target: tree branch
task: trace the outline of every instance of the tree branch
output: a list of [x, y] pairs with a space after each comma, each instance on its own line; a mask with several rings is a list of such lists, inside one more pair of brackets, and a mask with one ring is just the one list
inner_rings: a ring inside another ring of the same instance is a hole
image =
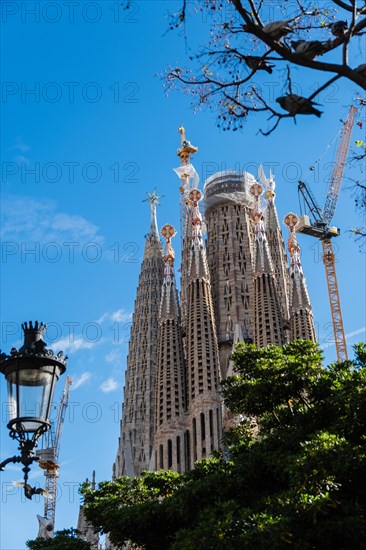
[[233, 4], [247, 25], [248, 24], [252, 24], [252, 19], [249, 15], [249, 13], [244, 9], [240, 0], [231, 0]]
[[353, 11], [353, 7], [348, 4], [347, 4], [341, 0], [333, 0], [334, 3], [343, 9], [347, 11], [352, 12]]
[[[355, 0], [340, 0], [334, 4], [352, 14], [352, 19], [346, 32], [322, 42], [324, 46], [323, 55], [339, 47], [340, 63], [329, 62], [318, 58], [311, 59], [295, 52], [286, 39], [274, 39], [269, 32], [263, 32], [263, 26], [261, 10], [264, 3], [263, 0], [230, 0], [239, 17], [239, 21], [231, 16], [229, 20], [213, 21], [213, 30], [217, 24], [220, 30], [211, 33], [211, 39], [207, 50], [195, 56], [201, 66], [195, 74], [190, 71], [183, 71], [179, 68], [168, 73], [168, 80], [171, 89], [174, 81], [183, 85], [186, 92], [193, 94], [201, 105], [213, 100], [219, 109], [219, 119], [224, 120], [230, 126], [230, 116], [234, 119], [243, 119], [251, 112], [268, 111], [271, 115], [268, 120], [276, 116], [275, 128], [284, 117], [292, 117], [296, 123], [296, 116], [302, 112], [279, 113], [272, 107], [267, 95], [254, 86], [248, 94], [244, 85], [253, 81], [254, 75], [272, 74], [275, 69], [269, 62], [286, 62], [291, 66], [302, 67], [325, 74], [326, 81], [308, 97], [302, 99], [310, 104], [315, 97], [342, 77], [353, 82], [361, 88], [366, 90], [366, 75], [362, 68], [357, 70], [350, 68], [348, 58], [351, 40], [355, 37], [359, 36], [366, 27], [366, 18], [359, 19], [365, 8], [358, 8]], [[287, 20], [295, 33], [301, 29], [309, 32], [316, 29], [330, 28], [333, 21], [331, 14], [320, 26], [317, 18], [324, 15], [321, 9], [308, 8], [302, 0], [296, 0], [295, 13]], [[207, 9], [221, 10], [222, 6], [218, 0], [206, 0]], [[287, 82], [290, 95], [293, 87], [291, 80], [290, 70], [288, 66]], [[185, 19], [188, 3], [184, 2], [180, 13]], [[259, 130], [264, 136], [274, 131], [272, 126], [268, 131]], [[252, 53], [258, 46], [262, 47], [258, 55]], [[249, 67], [248, 73], [243, 77], [244, 62], [245, 68]], [[310, 34], [308, 40], [314, 39]]]
[[309, 102], [310, 102], [322, 91], [328, 87], [334, 82], [340, 78], [342, 77], [340, 75], [336, 75], [329, 80], [319, 88], [308, 98], [307, 98]]
[[[359, 85], [364, 89], [366, 89], [366, 79], [361, 75], [356, 73], [346, 65], [339, 65], [331, 63], [317, 61], [306, 59], [300, 55], [292, 52], [289, 47], [273, 40], [268, 34], [263, 32], [259, 27], [252, 23], [246, 26], [247, 32], [254, 35], [283, 58], [297, 65], [326, 72], [333, 72], [345, 77]], [[366, 26], [366, 21], [364, 21], [362, 25]]]
[[253, 0], [248, 0], [252, 10], [253, 15], [258, 24], [263, 27], [263, 23], [260, 18], [255, 5], [254, 4]]

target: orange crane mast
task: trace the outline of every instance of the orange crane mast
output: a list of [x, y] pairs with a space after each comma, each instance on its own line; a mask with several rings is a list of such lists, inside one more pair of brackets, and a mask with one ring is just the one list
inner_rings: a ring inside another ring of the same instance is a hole
[[325, 268], [330, 304], [335, 343], [338, 361], [344, 361], [348, 359], [346, 342], [335, 264], [335, 257], [331, 238], [339, 235], [339, 229], [330, 226], [334, 214], [338, 199], [348, 152], [355, 115], [357, 111], [356, 107], [351, 106], [346, 120], [343, 124], [335, 161], [323, 212], [319, 207], [308, 186], [303, 182], [299, 181], [299, 191], [314, 221], [310, 222], [309, 216], [305, 215], [300, 217], [296, 231], [322, 239], [323, 261]]
[[335, 256], [331, 239], [322, 239], [323, 261], [325, 267], [330, 304], [335, 341], [338, 361], [346, 361], [348, 357], [345, 334], [338, 285], [335, 264]]

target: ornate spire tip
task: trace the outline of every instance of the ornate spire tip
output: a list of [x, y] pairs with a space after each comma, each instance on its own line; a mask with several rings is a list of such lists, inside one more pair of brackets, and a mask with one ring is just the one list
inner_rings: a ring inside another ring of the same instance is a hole
[[146, 192], [146, 193], [148, 196], [149, 197], [142, 202], [150, 202], [148, 203], [152, 206], [160, 205], [159, 199], [163, 198], [165, 196], [163, 195], [158, 195], [156, 187], [152, 193]]
[[186, 138], [185, 129], [182, 125], [178, 129], [178, 130], [181, 135], [181, 146], [177, 151], [177, 155], [184, 158], [185, 161], [188, 161], [190, 154], [195, 154], [198, 150], [198, 148], [192, 145], [190, 141]]

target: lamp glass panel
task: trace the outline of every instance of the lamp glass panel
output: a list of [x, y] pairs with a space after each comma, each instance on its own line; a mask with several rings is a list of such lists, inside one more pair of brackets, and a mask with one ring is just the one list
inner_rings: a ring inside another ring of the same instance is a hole
[[21, 369], [11, 373], [7, 376], [8, 382], [9, 407], [10, 419], [22, 418], [22, 429], [27, 432], [32, 432], [37, 430], [43, 421], [48, 421], [49, 406], [53, 396], [54, 385], [53, 378], [56, 375], [54, 367], [47, 367], [47, 369]]

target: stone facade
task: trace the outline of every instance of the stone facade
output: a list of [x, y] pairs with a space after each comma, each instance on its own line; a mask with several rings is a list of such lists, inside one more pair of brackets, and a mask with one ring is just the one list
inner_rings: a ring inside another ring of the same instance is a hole
[[141, 269], [132, 323], [124, 391], [124, 397], [119, 445], [116, 461], [114, 467], [114, 476], [128, 475], [133, 477], [139, 475], [142, 471], [150, 468], [155, 428], [155, 388], [157, 365], [157, 347], [160, 303], [163, 280], [163, 253], [156, 222], [155, 202], [151, 205], [152, 214], [150, 228], [146, 238], [144, 256]]
[[[98, 533], [95, 533], [92, 525], [86, 520], [84, 512], [84, 506], [80, 505], [77, 525], [77, 529], [78, 537], [90, 544], [90, 550], [98, 550], [102, 547], [99, 544], [99, 537]], [[95, 489], [95, 471], [93, 471], [91, 485], [92, 489]], [[87, 484], [89, 479], [86, 479]]]
[[249, 173], [242, 174], [227, 171], [216, 174], [207, 180], [205, 186], [205, 218], [207, 226], [207, 254], [211, 278], [212, 294], [215, 313], [220, 359], [221, 377], [226, 378], [230, 357], [232, 350], [235, 327], [239, 325], [245, 342], [253, 342], [254, 303], [253, 256], [253, 229], [251, 219], [251, 212], [254, 202], [249, 192], [249, 186], [256, 181]]
[[158, 339], [156, 396], [154, 452], [154, 468], [159, 469], [171, 469], [182, 473], [186, 468], [184, 450], [184, 442], [186, 422], [185, 416], [186, 406], [186, 379], [179, 303], [175, 280], [174, 265], [175, 254], [170, 240], [175, 234], [174, 228], [166, 224], [162, 229], [162, 234], [166, 240], [166, 246], [164, 258], [164, 279], [161, 298]]
[[[261, 187], [252, 174], [229, 171], [216, 174], [207, 180], [204, 187], [205, 211], [204, 220], [199, 206], [202, 196], [190, 157], [198, 149], [189, 143], [181, 127], [180, 167], [175, 170], [180, 178], [182, 247], [181, 270], [181, 290], [179, 302], [174, 273], [174, 253], [171, 240], [175, 233], [171, 225], [164, 225], [161, 233], [167, 243], [163, 254], [158, 234], [155, 208], [156, 198], [151, 196], [152, 220], [146, 243], [134, 312], [127, 365], [120, 441], [113, 476], [127, 475], [136, 476], [144, 469], [172, 469], [181, 473], [191, 469], [196, 461], [209, 456], [221, 447], [222, 431], [232, 420], [223, 406], [219, 391], [219, 382], [233, 371], [230, 359], [233, 346], [238, 340], [253, 342], [261, 347], [273, 344], [280, 345], [298, 338], [316, 339], [311, 307], [299, 256], [299, 250], [293, 230], [289, 242], [291, 265], [287, 267], [287, 256], [276, 209], [273, 176], [268, 181], [260, 170]], [[264, 186], [266, 210], [262, 208]], [[204, 240], [205, 224], [207, 228], [206, 244]]]
[[290, 236], [288, 242], [288, 248], [290, 255], [290, 267], [289, 272], [291, 284], [290, 285], [290, 320], [291, 340], [302, 339], [300, 338], [316, 341], [316, 335], [312, 310], [309, 296], [301, 262], [300, 253], [300, 247], [297, 241], [296, 234], [294, 229], [298, 220], [294, 214], [290, 213], [285, 218], [284, 223], [290, 228]]

